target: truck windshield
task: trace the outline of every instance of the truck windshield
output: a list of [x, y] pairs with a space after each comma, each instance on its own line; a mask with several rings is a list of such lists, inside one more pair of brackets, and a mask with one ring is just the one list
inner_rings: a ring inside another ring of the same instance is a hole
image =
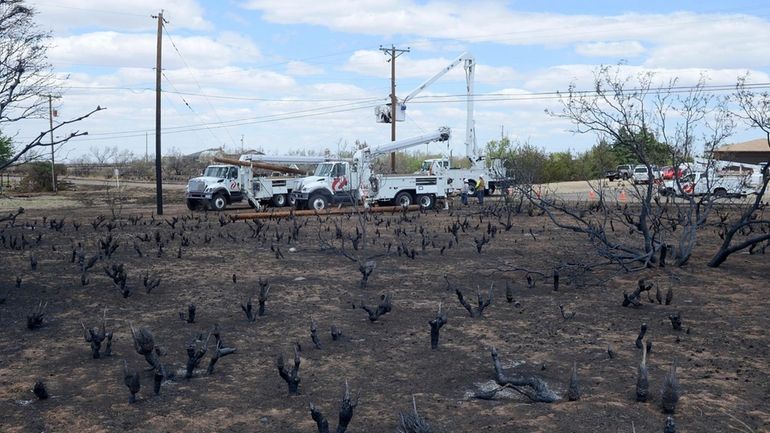
[[326, 177], [330, 175], [332, 171], [334, 164], [332, 163], [323, 163], [318, 165], [315, 171], [314, 176]]
[[228, 167], [223, 167], [221, 166], [219, 167], [210, 166], [205, 169], [204, 176], [209, 177], [223, 178], [227, 176]]
[[430, 170], [432, 163], [432, 161], [423, 161], [421, 166], [420, 169], [421, 171], [426, 172]]

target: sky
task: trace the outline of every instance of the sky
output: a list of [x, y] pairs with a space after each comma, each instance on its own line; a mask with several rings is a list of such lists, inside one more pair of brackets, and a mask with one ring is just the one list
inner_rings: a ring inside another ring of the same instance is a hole
[[[157, 12], [164, 11], [162, 84], [162, 154], [188, 153], [223, 146], [227, 149], [254, 148], [276, 156], [294, 151], [350, 150], [357, 139], [372, 144], [390, 141], [390, 124], [375, 123], [374, 107], [389, 102], [391, 67], [380, 47], [410, 48], [396, 59], [397, 95], [403, 97], [466, 51], [476, 58], [474, 90], [476, 131], [479, 146], [504, 135], [514, 141], [531, 143], [548, 151], [585, 151], [599, 139], [592, 134], [574, 134], [569, 122], [545, 114], [547, 109], [558, 111], [561, 107], [552, 94], [573, 84], [579, 89], [590, 89], [598, 66], [622, 64], [623, 72], [653, 71], [662, 80], [677, 77], [683, 85], [694, 84], [703, 73], [712, 85], [734, 85], [737, 77], [749, 72], [753, 82], [769, 82], [770, 3], [751, 1], [576, 1], [348, 0], [211, 0], [42, 0], [27, 2], [36, 9], [39, 28], [52, 32], [48, 57], [61, 86], [57, 121], [76, 117], [98, 106], [107, 108], [71, 128], [89, 133], [66, 144], [58, 157], [71, 160], [92, 154], [95, 149], [114, 146], [141, 156], [155, 153], [155, 73]], [[398, 138], [424, 134], [444, 125], [452, 128], [451, 147], [455, 155], [463, 155], [466, 124], [465, 73], [457, 66], [407, 104], [406, 121], [397, 123]], [[22, 141], [47, 128], [47, 119], [18, 123], [18, 131], [2, 131]], [[759, 132], [740, 128], [731, 140], [736, 142], [758, 137]], [[418, 148], [438, 153], [443, 149], [437, 145]]]

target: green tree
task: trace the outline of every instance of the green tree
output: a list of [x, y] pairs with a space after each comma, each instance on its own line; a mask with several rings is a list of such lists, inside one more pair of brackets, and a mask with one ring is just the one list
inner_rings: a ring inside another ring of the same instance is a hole
[[0, 135], [0, 165], [1, 165], [13, 157], [14, 148], [11, 139], [7, 137]]

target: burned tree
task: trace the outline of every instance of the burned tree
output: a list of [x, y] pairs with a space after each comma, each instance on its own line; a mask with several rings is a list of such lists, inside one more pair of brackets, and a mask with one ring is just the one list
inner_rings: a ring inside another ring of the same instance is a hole
[[190, 323], [190, 324], [195, 322], [196, 312], [196, 307], [194, 303], [192, 303], [188, 305], [188, 310], [186, 314], [182, 311], [179, 312], [179, 316], [181, 320], [186, 321], [186, 323]]
[[576, 401], [581, 399], [582, 392], [577, 373], [576, 363], [574, 361], [573, 363], [568, 389], [568, 401]]
[[637, 287], [631, 295], [624, 291], [623, 295], [624, 299], [622, 303], [622, 306], [626, 307], [630, 306], [635, 307], [641, 306], [641, 293], [644, 291], [649, 292], [655, 284], [646, 284], [644, 279], [639, 279]]
[[477, 302], [478, 306], [474, 308], [464, 297], [459, 288], [454, 289], [460, 303], [468, 312], [471, 318], [482, 317], [484, 310], [492, 303], [494, 283], [491, 283], [489, 289], [486, 299], [483, 296], [480, 291], [477, 290]]
[[138, 354], [142, 355], [150, 366], [156, 370], [162, 368], [159, 358], [160, 350], [155, 344], [153, 335], [149, 329], [145, 328], [141, 328], [137, 332], [130, 323], [129, 323], [135, 349]]
[[266, 302], [268, 298], [268, 294], [270, 290], [269, 280], [264, 280], [264, 281], [260, 278], [258, 281], [259, 286], [259, 290], [258, 303], [259, 304], [258, 315], [261, 317], [265, 315], [266, 306]]
[[642, 349], [643, 347], [643, 340], [645, 335], [647, 331], [647, 324], [643, 322], [640, 328], [640, 331], [635, 341], [635, 345], [638, 349]]
[[380, 302], [378, 306], [373, 309], [367, 306], [362, 302], [361, 307], [363, 310], [367, 312], [370, 321], [373, 322], [377, 321], [381, 316], [391, 311], [392, 307], [391, 302], [391, 294], [384, 294], [380, 296]]
[[208, 346], [211, 335], [210, 331], [204, 341], [202, 334], [195, 336], [187, 343], [186, 350], [188, 358], [186, 365], [186, 369], [185, 378], [188, 379], [192, 378], [194, 371], [198, 366], [208, 350]]
[[412, 412], [400, 412], [398, 421], [397, 433], [432, 433], [432, 427], [418, 412], [415, 399], [413, 395], [413, 401]]
[[493, 347], [491, 351], [495, 372], [495, 379], [499, 386], [508, 386], [535, 402], [553, 403], [559, 399], [558, 395], [549, 388], [547, 384], [541, 377], [530, 374], [507, 375], [503, 370], [502, 365], [498, 357], [497, 350]]
[[139, 391], [141, 387], [140, 378], [140, 374], [136, 371], [131, 371], [128, 369], [127, 362], [123, 359], [123, 368], [124, 384], [128, 387], [130, 394], [129, 399], [129, 403], [136, 403], [136, 395]]
[[337, 341], [341, 338], [342, 334], [341, 330], [335, 325], [337, 324], [332, 324], [330, 330], [331, 336], [333, 341]]
[[43, 326], [45, 317], [45, 310], [47, 306], [47, 302], [40, 301], [38, 305], [27, 315], [27, 328], [30, 330], [35, 330], [40, 328]]
[[676, 373], [676, 364], [672, 363], [670, 371], [666, 375], [663, 382], [661, 393], [661, 405], [664, 413], [674, 413], [681, 393], [681, 389], [679, 383]]
[[[723, 142], [730, 134], [732, 127], [728, 117], [710, 115], [724, 106], [724, 101], [705, 91], [706, 82], [704, 77], [686, 92], [680, 92], [676, 80], [662, 80], [649, 71], [632, 76], [624, 76], [624, 66], [602, 66], [595, 71], [591, 93], [579, 91], [574, 83], [560, 96], [561, 109], [548, 114], [573, 123], [573, 132], [593, 134], [645, 167], [647, 181], [643, 187], [632, 186], [633, 204], [619, 202], [626, 198], [611, 198], [612, 193], [600, 185], [592, 187], [600, 199], [594, 206], [582, 207], [549, 194], [542, 194], [530, 184], [516, 188], [557, 227], [586, 235], [598, 256], [606, 260], [604, 264], [618, 266], [625, 270], [639, 270], [657, 265], [665, 239], [679, 239], [676, 261], [677, 266], [684, 265], [692, 252], [698, 230], [705, 226], [711, 201], [688, 200], [684, 207], [673, 206], [669, 200], [660, 200], [655, 182], [655, 166], [674, 159], [675, 165], [696, 155], [692, 145], [703, 143], [707, 151]], [[681, 211], [683, 230], [671, 229], [669, 213]], [[616, 230], [616, 225], [622, 226], [625, 230]], [[696, 135], [700, 131], [707, 131], [701, 136]]]
[[[30, 119], [34, 119], [48, 112], [49, 95], [58, 95], [56, 78], [47, 59], [50, 35], [39, 27], [34, 20], [36, 11], [21, 0], [10, 0], [0, 3], [0, 59], [4, 59], [0, 65], [0, 130], [6, 131], [19, 129], [14, 123]], [[25, 160], [33, 160], [42, 156], [36, 152], [40, 148], [60, 148], [69, 140], [88, 133], [76, 131], [65, 133], [75, 123], [102, 109], [98, 107], [86, 115], [59, 123], [43, 130], [17, 147], [11, 147], [7, 155], [0, 159], [0, 172]]]
[[245, 314], [249, 322], [255, 322], [257, 316], [264, 316], [266, 309], [266, 303], [270, 289], [270, 285], [268, 280], [262, 280], [261, 277], [258, 281], [259, 288], [258, 299], [258, 309], [256, 313], [253, 310], [253, 306], [252, 302], [253, 294], [248, 298], [246, 304], [241, 304], [241, 307]]
[[299, 344], [295, 343], [294, 346], [294, 363], [293, 367], [290, 371], [286, 369], [283, 353], [279, 354], [276, 360], [276, 366], [279, 372], [280, 377], [287, 383], [289, 395], [298, 395], [299, 393], [298, 389], [301, 379], [299, 376], [299, 369], [301, 361]]
[[648, 371], [647, 367], [646, 360], [647, 353], [646, 348], [643, 348], [642, 357], [638, 370], [636, 388], [636, 400], [640, 402], [646, 402], [649, 395], [649, 388]]
[[148, 271], [145, 275], [143, 279], [143, 284], [145, 288], [147, 295], [154, 289], [158, 287], [161, 282], [161, 277], [157, 276], [151, 276]]
[[255, 322], [256, 318], [256, 315], [254, 314], [252, 300], [252, 296], [250, 296], [247, 301], [246, 304], [241, 304], [241, 307], [245, 314], [248, 321], [251, 322]]
[[317, 328], [315, 320], [311, 317], [310, 332], [311, 330], [311, 339], [316, 349], [321, 349], [321, 344], [320, 339], [317, 332]]
[[210, 332], [216, 342], [216, 349], [213, 356], [211, 357], [211, 361], [209, 361], [209, 367], [205, 370], [209, 374], [214, 374], [214, 367], [219, 359], [224, 357], [228, 355], [232, 355], [237, 350], [233, 347], [226, 347], [222, 337], [219, 332], [219, 326], [214, 324], [214, 330]]
[[35, 383], [32, 391], [37, 398], [41, 400], [49, 399], [49, 394], [47, 388], [45, 384], [42, 380], [38, 379]]
[[[345, 389], [340, 406], [338, 425], [335, 431], [337, 433], [345, 433], [349, 424], [352, 419], [354, 410], [358, 403], [358, 395], [355, 399], [351, 399], [348, 383], [346, 379], [345, 385]], [[328, 422], [318, 408], [310, 401], [309, 405], [312, 419], [316, 422], [318, 433], [329, 433], [329, 426]]]
[[680, 330], [682, 329], [682, 325], [681, 314], [678, 312], [674, 314], [669, 316], [672, 326], [674, 330]]
[[447, 316], [446, 312], [442, 310], [442, 306], [440, 302], [439, 306], [438, 311], [435, 318], [429, 321], [430, 328], [431, 342], [431, 349], [437, 349], [438, 345], [440, 329], [447, 323]]
[[86, 328], [81, 320], [81, 326], [83, 330], [85, 342], [90, 343], [93, 358], [97, 359], [101, 358], [101, 345], [106, 338], [107, 342], [103, 357], [104, 356], [111, 356], [111, 348], [113, 335], [113, 331], [107, 332], [106, 329], [106, 309], [103, 314], [102, 321], [100, 329], [94, 328]]
[[[720, 247], [708, 263], [708, 267], [718, 267], [727, 260], [729, 256], [739, 251], [770, 241], [770, 220], [765, 215], [764, 211], [768, 205], [762, 200], [770, 182], [770, 164], [764, 164], [761, 170], [761, 183], [756, 195], [749, 205], [742, 209], [738, 218], [728, 224], [724, 224], [720, 236], [722, 240]], [[739, 78], [733, 98], [740, 109], [735, 114], [749, 126], [761, 130], [765, 136], [770, 149], [770, 93], [766, 91], [756, 94], [752, 93], [748, 75]], [[744, 238], [735, 238], [743, 234]]]

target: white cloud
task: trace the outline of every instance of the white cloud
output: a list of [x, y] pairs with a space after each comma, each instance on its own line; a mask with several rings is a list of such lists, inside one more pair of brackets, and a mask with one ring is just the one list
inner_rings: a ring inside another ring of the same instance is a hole
[[[139, 34], [112, 32], [93, 32], [74, 36], [55, 37], [48, 52], [50, 61], [55, 65], [94, 65], [120, 67], [153, 67], [155, 62], [156, 35], [152, 34]], [[203, 36], [174, 37], [170, 40], [166, 39], [164, 46], [164, 68], [182, 67], [186, 64], [203, 68], [224, 66], [233, 62], [248, 63], [260, 58], [260, 51], [250, 39], [231, 33], [223, 33], [214, 38]], [[180, 55], [176, 51], [174, 44], [178, 48]]]
[[[387, 57], [381, 51], [367, 50], [358, 50], [352, 54], [342, 68], [344, 70], [364, 75], [386, 79], [390, 78], [390, 66], [386, 63]], [[407, 56], [400, 56], [397, 61], [397, 74], [400, 79], [414, 78], [424, 80], [428, 79], [448, 66], [456, 58], [443, 58], [417, 59]], [[477, 63], [477, 68], [475, 74], [475, 81], [479, 83], [496, 83], [513, 80], [517, 77], [516, 71], [509, 67], [498, 67]], [[461, 63], [443, 76], [440, 80], [457, 81], [465, 81], [465, 73]]]
[[[627, 41], [634, 41], [647, 48], [650, 54], [649, 67], [678, 67], [684, 64], [700, 67], [758, 67], [770, 64], [765, 48], [770, 42], [770, 28], [766, 20], [741, 14], [700, 14], [689, 12], [662, 14], [627, 13], [613, 16], [523, 12], [509, 9], [502, 3], [488, 2], [433, 1], [419, 2], [412, 0], [376, 0], [321, 2], [313, 0], [297, 0], [288, 5], [282, 0], [249, 0], [244, 7], [261, 11], [268, 21], [284, 24], [308, 24], [321, 26], [336, 31], [379, 36], [406, 35], [435, 39], [443, 38], [472, 43], [487, 42], [510, 45], [534, 45], [556, 47], [574, 44], [582, 44], [579, 50], [591, 56], [597, 47], [589, 45], [601, 40], [603, 44], [622, 43], [614, 48], [630, 49], [630, 52], [615, 52], [622, 57], [641, 53], [635, 44], [621, 45]], [[721, 47], [714, 54], [714, 47]]]
[[305, 76], [320, 75], [324, 73], [324, 69], [318, 66], [313, 65], [300, 61], [289, 61], [286, 67], [286, 71], [288, 75], [297, 76]]
[[29, 3], [40, 13], [36, 20], [45, 28], [50, 28], [59, 33], [65, 33], [71, 30], [81, 28], [94, 28], [129, 31], [144, 31], [156, 29], [158, 21], [151, 17], [163, 10], [165, 19], [169, 21], [167, 25], [172, 32], [176, 29], [208, 30], [213, 26], [203, 18], [204, 10], [196, 0], [133, 0], [129, 2], [122, 0], [58, 0], [54, 1], [44, 0], [39, 3], [33, 0]]
[[644, 47], [639, 41], [619, 41], [617, 42], [597, 42], [585, 43], [576, 45], [575, 50], [576, 53], [587, 57], [604, 57], [621, 58], [636, 57], [646, 52]]

